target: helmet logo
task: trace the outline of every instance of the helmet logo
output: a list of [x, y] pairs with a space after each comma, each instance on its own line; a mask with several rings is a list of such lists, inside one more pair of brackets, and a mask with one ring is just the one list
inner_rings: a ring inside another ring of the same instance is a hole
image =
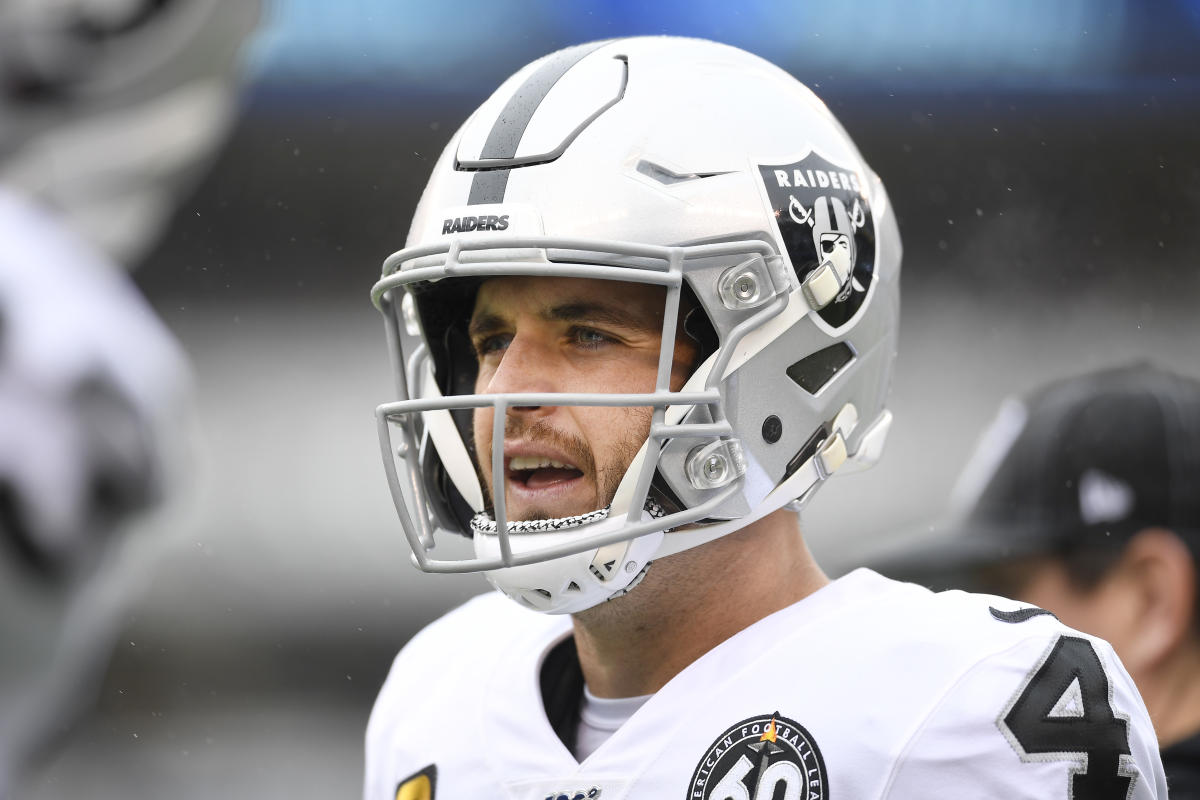
[[789, 195], [789, 214], [793, 221], [798, 225], [813, 225], [811, 210], [806, 208], [798, 201], [794, 195]]
[[874, 275], [875, 249], [875, 230], [868, 198], [864, 190], [864, 181], [856, 171], [835, 164], [814, 153], [794, 163], [783, 165], [759, 165], [760, 173], [782, 242], [799, 280], [803, 281], [813, 271], [826, 264], [831, 266], [841, 285], [836, 300], [819, 312], [824, 321], [835, 328], [846, 324], [861, 306]]
[[502, 215], [465, 216], [448, 218], [443, 220], [441, 233], [446, 234], [473, 231], [503, 231], [508, 229], [510, 214]]

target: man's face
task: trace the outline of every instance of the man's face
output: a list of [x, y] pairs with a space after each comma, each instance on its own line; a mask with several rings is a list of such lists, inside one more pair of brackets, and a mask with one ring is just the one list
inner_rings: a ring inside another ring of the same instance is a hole
[[848, 274], [852, 268], [850, 250], [850, 238], [845, 234], [834, 232], [820, 234], [821, 259], [833, 261], [841, 274]]
[[[478, 292], [468, 331], [478, 362], [477, 393], [558, 392], [646, 393], [654, 390], [660, 347], [666, 289], [658, 286], [591, 279], [506, 277], [486, 280]], [[503, 445], [505, 473], [498, 481], [504, 486], [508, 520], [550, 519], [586, 513], [609, 505], [624, 474], [648, 434], [652, 410], [644, 407], [526, 406], [508, 408]], [[475, 447], [486, 489], [492, 495], [498, 478], [492, 475], [493, 408], [474, 410]], [[678, 390], [684, 383], [697, 351], [691, 340], [676, 340], [670, 388]]]
[[1091, 589], [1084, 589], [1074, 584], [1063, 561], [1051, 556], [1030, 558], [1027, 569], [1027, 576], [1016, 597], [1021, 600], [1051, 611], [1066, 625], [1109, 640], [1120, 651], [1124, 643], [1121, 634], [1127, 613], [1135, 605], [1128, 594], [1129, 586], [1117, 575], [1110, 576]]

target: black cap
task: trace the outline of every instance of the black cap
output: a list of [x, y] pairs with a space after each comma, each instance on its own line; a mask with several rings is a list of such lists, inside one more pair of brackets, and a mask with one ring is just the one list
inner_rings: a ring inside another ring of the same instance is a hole
[[1183, 534], [1200, 533], [1200, 382], [1145, 364], [1096, 372], [1052, 383], [1019, 400], [1006, 401], [965, 468], [955, 493], [959, 511], [942, 528], [947, 530], [928, 546], [876, 565], [882, 571], [906, 577], [937, 572], [957, 572], [1025, 556], [1124, 540], [1141, 529], [1157, 526]]

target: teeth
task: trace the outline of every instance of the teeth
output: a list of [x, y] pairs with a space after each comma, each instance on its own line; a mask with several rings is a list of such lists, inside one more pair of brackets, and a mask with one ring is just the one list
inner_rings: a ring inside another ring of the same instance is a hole
[[577, 469], [574, 465], [557, 461], [543, 457], [519, 457], [515, 456], [510, 459], [509, 467], [513, 470], [522, 471], [546, 468]]

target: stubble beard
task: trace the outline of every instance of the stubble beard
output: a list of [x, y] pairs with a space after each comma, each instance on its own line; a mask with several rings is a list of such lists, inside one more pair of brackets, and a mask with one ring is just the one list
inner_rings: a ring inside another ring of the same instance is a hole
[[[592, 449], [582, 437], [560, 431], [544, 420], [528, 421], [516, 415], [511, 415], [506, 419], [505, 438], [520, 438], [526, 442], [547, 444], [570, 458], [571, 462], [586, 476], [593, 476], [593, 484], [596, 490], [590, 507], [573, 511], [577, 515], [608, 507], [612, 502], [622, 480], [649, 433], [651, 414], [649, 409], [632, 407], [624, 409], [626, 413], [621, 425], [630, 433], [604, 452], [599, 466]], [[531, 521], [557, 519], [573, 514], [564, 514], [535, 506], [524, 515], [525, 520], [515, 520], [510, 517], [509, 521]], [[487, 510], [494, 515], [495, 507], [492, 486], [478, 465], [480, 484], [484, 489]], [[480, 444], [476, 439], [477, 462], [490, 457], [491, 453], [482, 454]]]

